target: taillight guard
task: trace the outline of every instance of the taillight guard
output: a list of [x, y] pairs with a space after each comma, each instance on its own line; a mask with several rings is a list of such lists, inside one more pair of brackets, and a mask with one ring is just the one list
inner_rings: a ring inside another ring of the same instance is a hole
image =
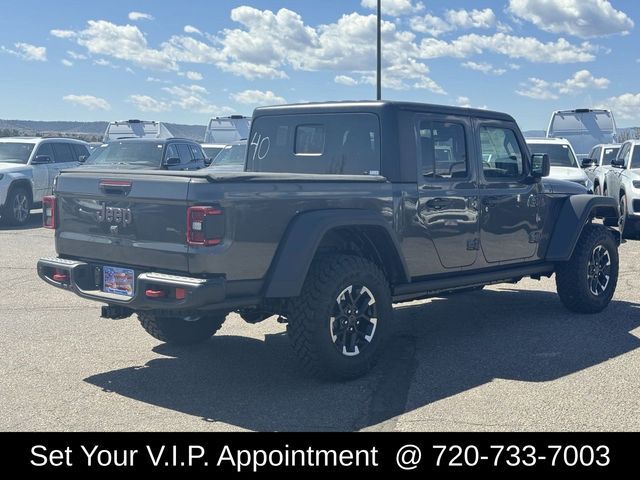
[[44, 228], [53, 229], [57, 229], [57, 201], [55, 196], [45, 196], [42, 200], [43, 213], [42, 215]]
[[[224, 232], [223, 223], [219, 220], [224, 212], [219, 208], [208, 206], [194, 206], [187, 209], [187, 244], [197, 246], [215, 246], [221, 243]], [[219, 221], [215, 225], [211, 224], [214, 219]]]

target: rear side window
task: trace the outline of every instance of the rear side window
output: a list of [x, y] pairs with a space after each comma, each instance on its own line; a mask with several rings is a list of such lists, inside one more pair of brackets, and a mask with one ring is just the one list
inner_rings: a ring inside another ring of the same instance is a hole
[[363, 175], [380, 175], [380, 129], [377, 115], [369, 113], [337, 113], [335, 114], [279, 115], [258, 117], [254, 122], [248, 147], [247, 171], [326, 174]]
[[77, 161], [75, 154], [72, 150], [70, 145], [65, 143], [54, 143], [53, 148], [55, 159], [55, 163], [66, 163], [73, 162]]
[[466, 178], [468, 172], [465, 132], [463, 124], [432, 121], [421, 121], [419, 125], [419, 136], [422, 165], [422, 175], [427, 178], [436, 179]]
[[635, 145], [633, 149], [632, 159], [631, 166], [630, 168], [635, 169], [640, 169], [640, 147], [639, 145]]
[[178, 144], [177, 147], [178, 152], [181, 163], [185, 164], [193, 161], [193, 159], [189, 145], [185, 144]]
[[79, 161], [79, 157], [85, 157], [85, 159], [89, 157], [90, 153], [88, 149], [88, 148], [83, 145], [76, 144], [72, 144], [69, 146], [71, 146], [74, 152], [76, 161]]

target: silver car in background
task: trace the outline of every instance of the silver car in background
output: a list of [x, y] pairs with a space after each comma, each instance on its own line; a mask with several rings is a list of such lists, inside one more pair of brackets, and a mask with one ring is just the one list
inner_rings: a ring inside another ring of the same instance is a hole
[[620, 144], [601, 144], [595, 146], [589, 154], [588, 158], [583, 159], [582, 164], [585, 172], [594, 185], [594, 194], [598, 195], [602, 195], [606, 172], [611, 168], [611, 163], [617, 156], [621, 146]]
[[588, 189], [592, 194], [593, 190], [593, 184], [582, 168], [577, 159], [571, 144], [566, 139], [554, 138], [527, 138], [526, 142], [532, 154], [548, 154], [551, 167], [549, 178], [569, 181], [580, 184]]
[[604, 191], [605, 195], [618, 199], [620, 203], [620, 229], [626, 238], [632, 237], [640, 232], [640, 140], [630, 140], [623, 143], [618, 155], [611, 165], [611, 169], [606, 172]]

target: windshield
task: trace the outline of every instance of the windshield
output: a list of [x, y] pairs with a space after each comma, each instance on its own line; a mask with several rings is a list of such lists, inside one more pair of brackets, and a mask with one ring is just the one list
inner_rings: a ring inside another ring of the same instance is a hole
[[34, 148], [34, 144], [26, 143], [0, 143], [0, 162], [26, 164]]
[[86, 165], [99, 166], [103, 165], [116, 166], [125, 166], [128, 168], [152, 168], [156, 169], [161, 167], [164, 144], [150, 141], [115, 141], [110, 143], [101, 145], [95, 149], [85, 163]]
[[537, 154], [548, 154], [551, 166], [568, 167], [578, 167], [576, 159], [568, 145], [556, 144], [530, 144], [529, 147], [532, 153]]
[[640, 146], [636, 145], [634, 148], [634, 151], [630, 168], [633, 169], [640, 169]]
[[603, 161], [602, 164], [605, 165], [610, 165], [612, 160], [616, 158], [618, 153], [620, 149], [620, 147], [612, 147], [608, 148], [605, 148], [604, 151]]
[[231, 165], [244, 165], [245, 161], [247, 145], [245, 144], [240, 145], [226, 146], [215, 158], [212, 163], [212, 166]]

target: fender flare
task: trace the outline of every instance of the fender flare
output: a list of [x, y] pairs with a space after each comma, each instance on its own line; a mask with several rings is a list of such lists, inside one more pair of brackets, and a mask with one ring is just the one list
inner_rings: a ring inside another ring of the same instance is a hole
[[295, 217], [291, 222], [284, 236], [270, 269], [265, 294], [265, 298], [286, 298], [299, 296], [312, 261], [325, 234], [331, 230], [342, 227], [373, 227], [383, 229], [386, 233], [401, 267], [401, 274], [405, 282], [409, 282], [408, 269], [395, 234], [392, 229], [390, 223], [380, 214], [371, 211], [355, 209], [329, 209], [303, 213]]
[[564, 203], [557, 218], [547, 251], [546, 260], [551, 261], [569, 261], [585, 226], [591, 218], [603, 218], [606, 224], [617, 223], [619, 216], [619, 205], [615, 198], [584, 194], [569, 196]]

